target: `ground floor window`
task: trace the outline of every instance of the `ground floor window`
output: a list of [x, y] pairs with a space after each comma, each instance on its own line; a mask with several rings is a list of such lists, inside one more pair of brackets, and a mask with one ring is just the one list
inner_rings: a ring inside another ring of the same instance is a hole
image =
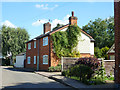
[[34, 56], [34, 64], [36, 64], [36, 56]]
[[30, 64], [30, 59], [31, 61], [30, 57], [27, 57], [27, 63]]
[[43, 55], [43, 64], [48, 64], [48, 55]]

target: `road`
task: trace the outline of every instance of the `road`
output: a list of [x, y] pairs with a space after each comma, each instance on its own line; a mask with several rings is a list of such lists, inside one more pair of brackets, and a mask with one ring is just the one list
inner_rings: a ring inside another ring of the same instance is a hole
[[51, 79], [49, 79], [46, 77], [36, 74], [32, 72], [27, 72], [20, 70], [19, 70], [12, 68], [4, 67], [0, 67], [0, 69], [2, 72], [2, 87], [3, 89], [6, 88], [4, 89], [9, 88], [69, 88], [69, 87], [62, 84]]

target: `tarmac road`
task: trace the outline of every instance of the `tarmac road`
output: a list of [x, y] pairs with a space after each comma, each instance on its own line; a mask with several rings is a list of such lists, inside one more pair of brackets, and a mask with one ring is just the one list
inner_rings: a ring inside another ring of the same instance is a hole
[[2, 77], [2, 89], [11, 88], [71, 88], [69, 87], [64, 85], [60, 83], [53, 80], [49, 79], [46, 77], [36, 74], [32, 72], [27, 72], [20, 70], [10, 67], [7, 67], [1, 66], [0, 69], [1, 72], [0, 73], [2, 73], [0, 77]]

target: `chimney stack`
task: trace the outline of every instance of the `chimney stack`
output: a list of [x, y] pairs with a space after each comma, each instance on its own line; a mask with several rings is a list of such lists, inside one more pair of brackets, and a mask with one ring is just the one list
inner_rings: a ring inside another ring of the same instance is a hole
[[43, 25], [44, 30], [44, 34], [50, 31], [51, 31], [51, 24], [48, 22]]
[[73, 16], [69, 17], [69, 24], [72, 25], [77, 25], [77, 17], [74, 16], [74, 11], [72, 11], [72, 15]]

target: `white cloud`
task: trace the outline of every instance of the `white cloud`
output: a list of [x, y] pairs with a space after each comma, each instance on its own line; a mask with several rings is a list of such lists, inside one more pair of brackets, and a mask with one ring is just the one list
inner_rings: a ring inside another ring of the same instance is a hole
[[17, 28], [17, 26], [16, 26], [9, 21], [7, 20], [3, 22], [2, 21], [1, 25], [5, 25], [5, 26], [13, 28]]
[[[66, 15], [62, 20], [56, 19], [52, 20], [51, 24], [51, 28], [54, 28], [59, 22], [59, 24], [63, 24], [64, 25], [69, 23], [68, 17], [69, 19], [70, 15]], [[46, 19], [41, 19], [43, 20], [39, 20], [37, 21], [32, 23], [32, 26], [39, 26], [43, 24], [48, 22], [48, 20]]]
[[56, 8], [57, 7], [59, 6], [57, 4], [52, 7], [48, 7], [48, 4], [43, 4], [39, 5], [41, 4], [36, 4], [35, 7], [38, 8], [46, 10], [52, 10]]

